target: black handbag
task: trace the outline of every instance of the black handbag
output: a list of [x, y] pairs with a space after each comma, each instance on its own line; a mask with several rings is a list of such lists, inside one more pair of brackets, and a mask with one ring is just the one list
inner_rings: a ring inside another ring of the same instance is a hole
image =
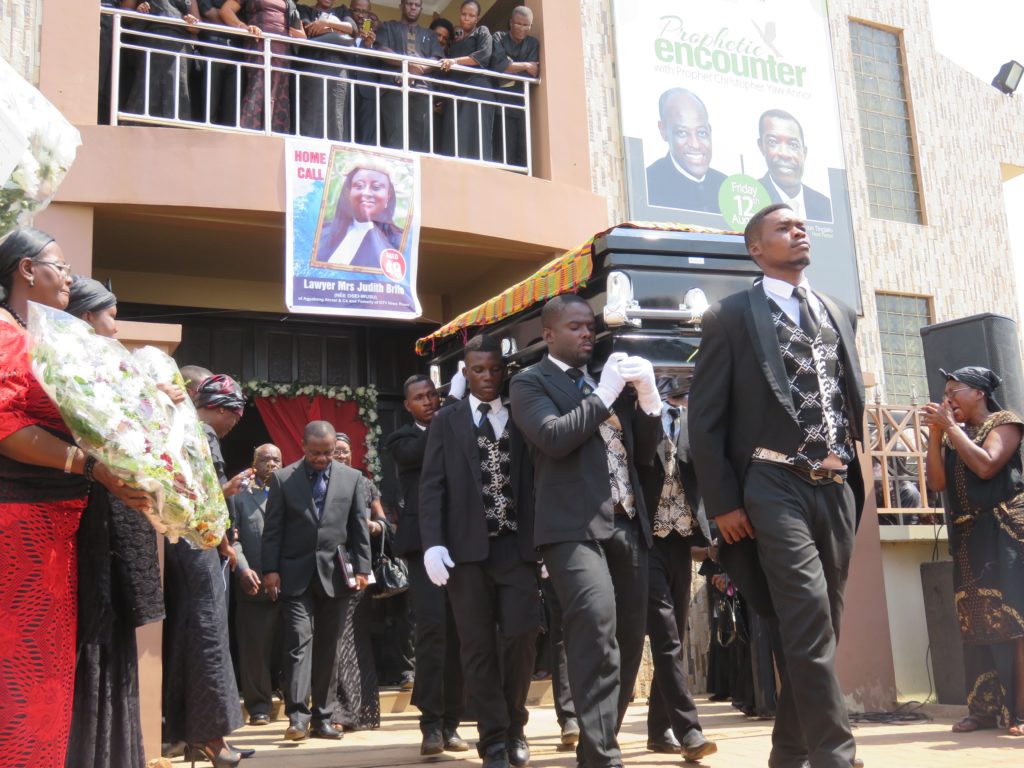
[[371, 587], [371, 595], [373, 599], [382, 599], [394, 596], [405, 592], [409, 587], [408, 567], [404, 560], [391, 554], [389, 545], [386, 540], [390, 529], [387, 524], [382, 524], [382, 531], [380, 536], [381, 548], [379, 556], [375, 558], [373, 573], [375, 582]]

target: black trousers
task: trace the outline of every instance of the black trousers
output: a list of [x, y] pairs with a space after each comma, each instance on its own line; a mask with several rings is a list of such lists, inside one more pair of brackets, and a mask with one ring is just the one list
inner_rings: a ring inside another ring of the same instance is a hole
[[[298, 80], [300, 92], [298, 96], [300, 133], [303, 137], [326, 138], [335, 141], [343, 140], [351, 132], [346, 130], [347, 120], [346, 100], [349, 83], [323, 79], [315, 76], [300, 76]], [[309, 52], [310, 62], [305, 65], [306, 71], [327, 77], [345, 77], [345, 70], [337, 66], [345, 62], [345, 54], [324, 49]], [[342, 45], [344, 39], [340, 34], [328, 33], [315, 38], [317, 42]]]
[[649, 560], [649, 587], [647, 607], [647, 630], [650, 640], [654, 674], [649, 700], [647, 724], [649, 737], [659, 737], [671, 728], [677, 738], [682, 739], [691, 729], [701, 730], [695, 703], [688, 690], [682, 643], [686, 632], [692, 575], [692, 563], [690, 549], [696, 539], [673, 532], [665, 537], [655, 537]]
[[557, 543], [543, 546], [542, 554], [562, 609], [569, 683], [581, 730], [577, 751], [577, 760], [588, 768], [608, 768], [623, 762], [617, 739], [617, 733], [625, 714], [642, 657], [647, 603], [648, 573], [648, 552], [642, 541], [638, 523], [620, 515], [612, 536], [608, 540]]
[[464, 688], [460, 655], [460, 644], [453, 613], [446, 589], [433, 584], [425, 572], [421, 552], [406, 554], [410, 585], [408, 593], [415, 619], [415, 680], [411, 701], [420, 711], [420, 726], [423, 733], [440, 729], [449, 732], [457, 728], [464, 712]]
[[235, 612], [235, 622], [241, 690], [246, 709], [250, 715], [271, 713], [274, 681], [281, 666], [282, 632], [280, 602], [247, 600], [243, 598], [236, 601]]
[[[430, 142], [431, 98], [428, 94], [410, 93], [408, 118], [409, 132], [409, 151], [430, 152]], [[381, 90], [382, 145], [391, 148], [403, 148], [403, 107], [401, 91]]]
[[564, 727], [567, 720], [577, 718], [576, 711], [569, 686], [565, 645], [563, 627], [563, 612], [550, 578], [541, 580], [541, 590], [547, 616], [548, 632], [548, 649], [550, 654], [552, 690], [557, 720], [560, 727]]
[[[333, 714], [335, 697], [338, 639], [343, 631], [349, 594], [331, 598], [327, 596], [318, 578], [314, 576], [309, 586], [301, 595], [282, 599], [286, 653], [285, 670], [285, 710], [291, 722], [303, 727], [312, 720], [326, 723]], [[312, 707], [306, 704], [312, 694]]]
[[533, 672], [541, 614], [536, 564], [524, 562], [520, 556], [516, 534], [491, 538], [489, 558], [480, 562], [455, 564], [447, 586], [459, 633], [464, 677], [470, 704], [477, 718], [479, 738], [477, 747], [481, 757], [491, 745], [506, 743], [510, 737], [522, 734], [528, 718], [526, 703]]
[[843, 605], [843, 595], [855, 538], [855, 514], [853, 494], [847, 485], [830, 484], [812, 485], [784, 467], [755, 462], [749, 469], [744, 484], [744, 506], [755, 531], [757, 548], [779, 621], [787, 674], [778, 700], [770, 768], [795, 768], [808, 759], [812, 768], [847, 768], [856, 753], [842, 692], [835, 674], [835, 656]]

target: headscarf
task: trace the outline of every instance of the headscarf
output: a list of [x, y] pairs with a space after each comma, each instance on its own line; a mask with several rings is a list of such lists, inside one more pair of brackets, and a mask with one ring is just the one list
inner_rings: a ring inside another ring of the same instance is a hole
[[345, 433], [341, 432], [336, 432], [336, 440], [343, 442], [351, 446], [351, 440], [349, 436]]
[[244, 413], [245, 399], [237, 382], [229, 376], [224, 374], [216, 374], [202, 381], [198, 388], [195, 400], [195, 408], [222, 408], [232, 411], [240, 416]]
[[656, 384], [659, 395], [664, 399], [671, 397], [682, 397], [689, 393], [692, 377], [690, 376], [663, 375], [658, 378]]
[[117, 298], [109, 289], [97, 280], [76, 274], [73, 280], [70, 291], [70, 297], [66, 312], [76, 317], [82, 318], [88, 312], [98, 312], [116, 306]]
[[1002, 384], [1001, 378], [991, 370], [980, 366], [965, 366], [950, 372], [939, 367], [940, 373], [945, 377], [946, 381], [957, 381], [984, 393], [989, 410], [995, 412], [1003, 409], [992, 393]]
[[19, 263], [24, 259], [35, 259], [45, 247], [55, 241], [53, 237], [42, 231], [31, 227], [25, 227], [16, 229], [0, 240], [0, 300], [7, 300], [13, 281], [13, 277]]

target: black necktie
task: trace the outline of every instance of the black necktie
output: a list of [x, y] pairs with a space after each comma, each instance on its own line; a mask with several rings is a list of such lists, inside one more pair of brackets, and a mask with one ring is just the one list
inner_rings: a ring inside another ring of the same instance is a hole
[[482, 435], [492, 443], [497, 441], [493, 427], [488, 417], [492, 406], [488, 403], [480, 403], [477, 408], [481, 416], [478, 428], [478, 434]]
[[667, 408], [667, 412], [670, 417], [670, 438], [674, 441], [678, 433], [680, 416], [680, 408], [672, 406]]
[[566, 370], [567, 375], [571, 378], [584, 397], [588, 396], [593, 393], [593, 388], [589, 385], [584, 377], [583, 371], [579, 368], [570, 368]]
[[807, 290], [803, 286], [794, 287], [794, 294], [798, 300], [800, 315], [800, 327], [813, 341], [817, 336], [819, 329], [819, 324], [810, 307]]

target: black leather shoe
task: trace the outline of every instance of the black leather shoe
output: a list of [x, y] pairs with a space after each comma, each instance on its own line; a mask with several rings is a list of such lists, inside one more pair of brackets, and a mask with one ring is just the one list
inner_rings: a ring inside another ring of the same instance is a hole
[[680, 752], [686, 762], [697, 762], [702, 758], [717, 752], [717, 747], [716, 743], [707, 739], [700, 730], [693, 728], [682, 739]]
[[580, 731], [578, 721], [574, 718], [567, 718], [565, 722], [561, 727], [561, 745], [564, 747], [575, 747], [579, 739]]
[[330, 740], [340, 740], [343, 736], [343, 732], [332, 727], [328, 721], [321, 721], [312, 725], [310, 733], [310, 737]]
[[507, 750], [504, 744], [496, 744], [489, 747], [482, 756], [482, 768], [510, 768]]
[[299, 723], [292, 721], [289, 725], [284, 734], [284, 739], [291, 741], [301, 741], [306, 739], [309, 734], [309, 729], [308, 725], [300, 725]]
[[522, 768], [529, 764], [530, 756], [530, 749], [524, 734], [519, 734], [509, 738], [508, 742], [507, 751], [508, 763], [515, 768]]
[[659, 736], [649, 736], [647, 743], [647, 750], [658, 753], [671, 754], [676, 754], [680, 753], [681, 747], [672, 730], [669, 729]]
[[444, 743], [443, 745], [444, 751], [453, 752], [465, 752], [470, 750], [470, 745], [460, 737], [456, 730], [444, 732]]
[[439, 730], [424, 731], [420, 752], [421, 756], [428, 756], [441, 754], [444, 752], [445, 742], [442, 732]]
[[249, 720], [249, 725], [254, 726], [262, 726], [269, 725], [271, 721], [269, 714], [259, 713], [250, 715]]

